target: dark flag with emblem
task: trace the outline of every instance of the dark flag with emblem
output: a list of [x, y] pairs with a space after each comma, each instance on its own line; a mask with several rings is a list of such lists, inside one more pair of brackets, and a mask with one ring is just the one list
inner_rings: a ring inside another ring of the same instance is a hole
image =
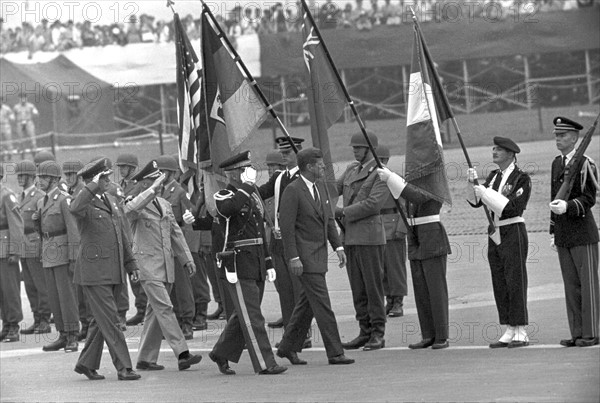
[[[202, 103], [201, 90], [202, 75], [198, 58], [181, 23], [179, 16], [176, 12], [174, 18], [176, 49], [177, 87], [178, 91], [177, 104], [177, 111], [179, 131], [178, 137], [179, 164], [186, 180], [194, 178], [198, 164], [198, 143], [202, 129], [201, 124]], [[193, 179], [188, 183], [194, 183]]]
[[[206, 122], [208, 129], [205, 136], [200, 137], [200, 165], [204, 170], [204, 179], [205, 193], [211, 195], [220, 189], [225, 187], [225, 177], [218, 167], [220, 163], [239, 151], [240, 145], [253, 131], [257, 129], [267, 116], [267, 110], [247, 78], [242, 74], [225, 41], [220, 36], [219, 30], [215, 27], [207, 12], [203, 10], [202, 17], [202, 58], [204, 71], [206, 104]], [[211, 197], [206, 200], [210, 212], [215, 213], [214, 201]]]
[[406, 155], [405, 160], [407, 181], [430, 192], [435, 199], [441, 202], [451, 204], [451, 196], [449, 190], [445, 168], [440, 128], [441, 123], [453, 115], [426, 45], [419, 31], [415, 28], [412, 65], [410, 79], [410, 92], [408, 97], [407, 114], [407, 132]]
[[303, 53], [310, 83], [308, 90], [309, 111], [311, 126], [311, 135], [314, 147], [321, 149], [326, 167], [326, 175], [328, 182], [335, 181], [332, 163], [328, 134], [328, 129], [342, 116], [346, 103], [344, 93], [323, 48], [323, 40], [319, 35], [309, 18], [305, 3], [303, 1]]

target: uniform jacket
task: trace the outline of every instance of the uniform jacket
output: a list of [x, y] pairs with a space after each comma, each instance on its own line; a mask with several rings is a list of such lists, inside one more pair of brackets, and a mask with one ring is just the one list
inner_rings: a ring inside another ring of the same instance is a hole
[[[592, 208], [596, 202], [596, 189], [592, 179], [588, 172], [585, 183], [586, 184], [582, 185], [582, 168], [580, 168], [567, 201], [567, 210], [565, 214], [557, 215], [551, 212], [550, 234], [554, 234], [555, 238], [555, 245], [563, 247], [571, 247], [595, 243], [599, 242], [599, 238], [598, 229], [592, 213]], [[564, 176], [564, 172], [562, 168], [562, 156], [557, 156], [552, 164], [551, 173], [551, 199], [553, 201], [563, 182]], [[586, 157], [593, 171], [597, 173], [597, 168], [592, 160]]]
[[183, 215], [186, 209], [192, 211], [193, 207], [192, 203], [188, 197], [186, 192], [180, 184], [174, 180], [165, 185], [163, 189], [161, 197], [169, 202], [177, 223], [181, 226], [185, 225], [183, 221]]
[[169, 203], [160, 197], [156, 197], [161, 208], [161, 213], [151, 201], [155, 198], [154, 193], [150, 188], [141, 193], [132, 200], [125, 204], [124, 209], [130, 222], [133, 234], [133, 252], [140, 269], [140, 280], [151, 281], [159, 281], [173, 284], [175, 280], [174, 261], [175, 256], [184, 265], [193, 260], [181, 229], [177, 224]]
[[360, 164], [356, 162], [350, 164], [342, 176], [337, 182], [337, 191], [339, 195], [343, 195], [344, 217], [344, 224], [345, 228], [344, 245], [384, 245], [386, 241], [384, 225], [380, 212], [390, 194], [386, 184], [379, 179], [376, 169], [376, 162], [372, 159], [358, 172]]
[[64, 265], [75, 261], [79, 238], [77, 225], [69, 207], [72, 201], [71, 197], [57, 187], [38, 200], [37, 205], [41, 232], [42, 244], [42, 263], [43, 267], [54, 267]]
[[[405, 238], [407, 230], [398, 210], [395, 200], [390, 193], [382, 209], [382, 214], [381, 214], [384, 225], [386, 238], [386, 242], [392, 240]], [[401, 209], [402, 200], [399, 203]]]
[[34, 186], [24, 194], [24, 198], [20, 201], [19, 205], [24, 224], [24, 242], [21, 257], [24, 258], [40, 258], [41, 252], [41, 240], [39, 222], [33, 220], [32, 216], [37, 210], [37, 204], [39, 199], [43, 199], [46, 193]]
[[130, 273], [138, 268], [133, 254], [130, 243], [126, 241], [125, 227], [128, 226], [123, 209], [115, 197], [109, 194], [105, 194], [110, 206], [106, 205], [96, 194], [99, 185], [90, 181], [71, 203], [70, 209], [77, 221], [81, 237], [74, 280], [77, 284], [89, 286], [98, 285], [120, 284], [125, 282], [126, 276], [125, 271]]
[[299, 179], [290, 184], [283, 193], [281, 204], [281, 229], [286, 259], [299, 257], [303, 265], [304, 272], [311, 273], [326, 273], [328, 268], [328, 257], [327, 240], [334, 250], [341, 246], [336, 226], [328, 199], [323, 184], [318, 183], [317, 187], [320, 198], [320, 206], [316, 203], [303, 179]]
[[1, 184], [0, 186], [0, 258], [5, 259], [12, 255], [20, 256], [23, 243], [24, 226], [17, 199], [13, 192]]
[[82, 181], [78, 181], [78, 182], [75, 186], [68, 188], [68, 193], [73, 197], [74, 197], [83, 189], [85, 185]]
[[[217, 211], [220, 216], [218, 220], [220, 231], [213, 232], [213, 250], [219, 251], [223, 250], [224, 237], [226, 225], [226, 218], [229, 218], [228, 249], [234, 249], [236, 253], [237, 274], [239, 279], [250, 279], [258, 281], [264, 281], [266, 273], [265, 259], [269, 256], [267, 248], [262, 207], [257, 198], [259, 197], [255, 192], [255, 187], [248, 184], [243, 184], [238, 188], [230, 184], [227, 189], [234, 192], [233, 196], [224, 200], [216, 200]], [[262, 238], [264, 244], [235, 248], [231, 248], [231, 243], [235, 241]], [[223, 267], [219, 271], [222, 278], [226, 278]]]
[[[435, 222], [426, 224], [413, 226], [407, 231], [408, 256], [409, 260], [425, 260], [440, 256], [446, 255], [451, 253], [449, 242], [445, 229], [441, 222]], [[423, 191], [419, 188], [409, 183], [408, 183], [400, 195], [407, 201], [407, 214], [409, 218], [423, 217], [440, 214], [442, 203], [432, 199]]]
[[122, 190], [125, 197], [126, 198], [129, 196], [135, 196], [137, 193], [137, 181], [128, 179], [122, 179], [119, 185]]

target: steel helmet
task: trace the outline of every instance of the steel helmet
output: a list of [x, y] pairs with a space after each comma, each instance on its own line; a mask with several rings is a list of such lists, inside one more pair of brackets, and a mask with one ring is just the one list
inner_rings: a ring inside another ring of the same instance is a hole
[[56, 161], [56, 158], [50, 151], [44, 150], [39, 152], [34, 156], [34, 162], [36, 166], [40, 165], [42, 162], [47, 161]]
[[170, 171], [177, 172], [179, 168], [178, 164], [175, 158], [171, 156], [167, 155], [163, 155], [156, 158], [157, 165], [158, 169]]
[[376, 153], [379, 158], [385, 158], [389, 159], [391, 156], [390, 151], [388, 147], [384, 145], [378, 145], [377, 150], [376, 148]]
[[[360, 132], [355, 134], [351, 137], [350, 146], [355, 147], [369, 147], [367, 141], [362, 133], [363, 132]], [[377, 149], [378, 145], [378, 140], [377, 136], [373, 133], [371, 132], [367, 132], [368, 137], [374, 149]]]
[[63, 173], [67, 174], [68, 173], [76, 173], [80, 171], [83, 167], [83, 163], [79, 160], [68, 160], [70, 161], [65, 161], [62, 166]]
[[116, 161], [116, 165], [119, 166], [129, 166], [137, 168], [138, 166], [138, 159], [136, 155], [128, 153], [124, 153], [126, 154], [120, 154], [117, 159]]
[[37, 176], [48, 176], [60, 178], [62, 175], [62, 171], [60, 165], [55, 161], [44, 161], [38, 166], [37, 171]]
[[25, 160], [18, 162], [16, 165], [15, 173], [18, 175], [19, 174], [23, 174], [35, 176], [36, 174], [36, 167], [34, 162], [30, 160]]

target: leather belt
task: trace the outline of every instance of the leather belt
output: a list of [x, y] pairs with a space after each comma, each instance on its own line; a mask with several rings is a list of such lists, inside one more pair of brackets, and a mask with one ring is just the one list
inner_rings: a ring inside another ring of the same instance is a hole
[[438, 214], [439, 215], [434, 215], [421, 217], [409, 218], [407, 220], [410, 226], [415, 226], [436, 222], [440, 222], [440, 215]]
[[261, 238], [252, 238], [254, 239], [237, 240], [239, 241], [228, 242], [227, 246], [231, 248], [232, 247], [241, 247], [258, 245], [262, 245], [263, 243], [263, 239]]
[[524, 223], [524, 218], [519, 216], [520, 217], [515, 217], [503, 220], [498, 221], [497, 226], [499, 227], [513, 224], [518, 223]]
[[388, 208], [386, 209], [382, 209], [380, 212], [381, 215], [392, 214], [398, 214], [399, 212], [397, 208]]
[[47, 232], [42, 232], [42, 234], [41, 234], [43, 238], [48, 239], [53, 237], [67, 234], [67, 233], [66, 229], [63, 229], [63, 230]]

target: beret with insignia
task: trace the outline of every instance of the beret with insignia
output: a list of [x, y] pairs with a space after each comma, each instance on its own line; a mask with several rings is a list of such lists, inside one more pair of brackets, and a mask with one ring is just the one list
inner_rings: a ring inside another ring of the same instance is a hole
[[493, 138], [493, 143], [498, 146], [504, 149], [512, 152], [516, 154], [520, 153], [520, 149], [518, 145], [512, 140], [508, 138], [497, 136]]

